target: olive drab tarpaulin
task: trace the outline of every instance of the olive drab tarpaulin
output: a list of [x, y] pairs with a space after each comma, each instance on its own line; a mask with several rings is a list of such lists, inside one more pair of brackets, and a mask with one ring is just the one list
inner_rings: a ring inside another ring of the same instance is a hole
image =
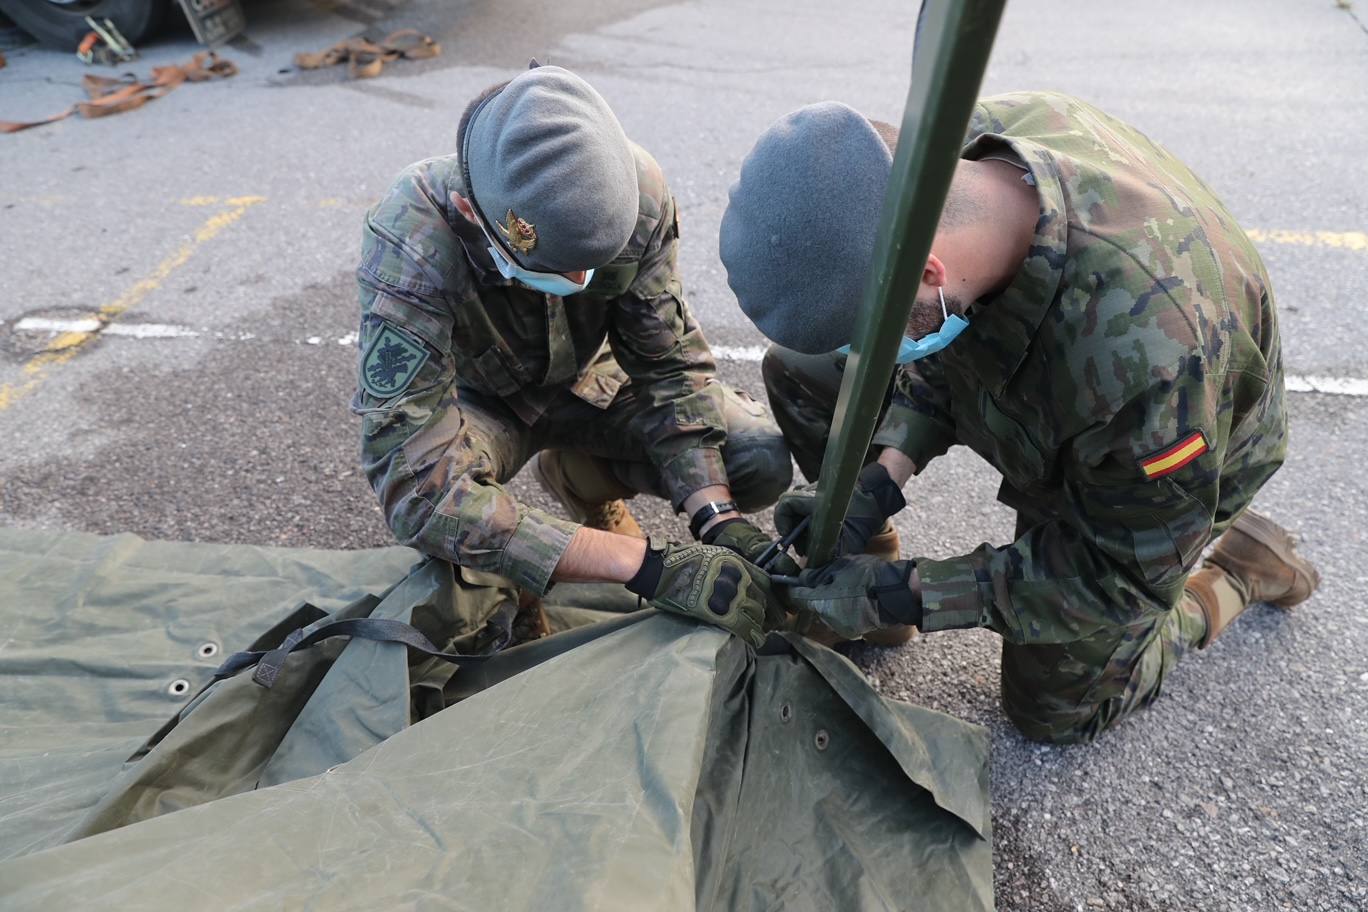
[[[931, 711], [879, 697], [852, 663], [824, 648], [776, 634], [758, 652], [714, 628], [637, 607], [619, 586], [557, 586], [548, 597], [555, 635], [506, 649], [517, 593], [504, 582], [399, 548], [346, 552], [146, 541], [136, 538], [0, 528], [0, 908], [235, 909], [867, 909], [988, 910], [993, 906], [986, 738], [981, 729]], [[230, 653], [274, 648], [299, 628], [345, 618], [410, 624], [438, 648], [479, 658], [447, 662], [391, 642], [337, 636], [277, 658], [279, 675], [265, 688], [250, 669], [214, 681], [214, 672]]]

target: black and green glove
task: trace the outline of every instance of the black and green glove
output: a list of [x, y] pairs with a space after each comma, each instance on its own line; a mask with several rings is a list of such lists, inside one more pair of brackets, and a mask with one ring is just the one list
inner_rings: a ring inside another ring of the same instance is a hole
[[776, 589], [797, 617], [796, 628], [801, 633], [815, 620], [819, 620], [841, 637], [854, 640], [873, 630], [894, 625], [911, 625], [920, 627], [923, 615], [919, 582], [915, 574], [915, 560], [888, 562], [873, 556], [860, 554], [839, 558], [824, 567], [805, 570], [791, 582], [775, 579]]
[[695, 543], [683, 545], [668, 543], [661, 546], [653, 542], [648, 545], [645, 559], [637, 573], [626, 585], [629, 590], [647, 599], [655, 608], [685, 615], [724, 628], [758, 648], [765, 641], [767, 620], [775, 627], [783, 620], [784, 609], [771, 587], [768, 575], [726, 548]]
[[[703, 534], [704, 544], [725, 547], [754, 564], [774, 541], [748, 520], [738, 517], [719, 522]], [[778, 552], [764, 569], [768, 572], [785, 575], [797, 575], [801, 570], [794, 560], [786, 554]]]
[[[905, 507], [906, 502], [899, 487], [888, 474], [886, 467], [872, 462], [861, 471], [842, 525], [837, 546], [837, 556], [860, 554], [864, 552], [869, 540], [883, 528], [887, 520]], [[776, 506], [774, 517], [776, 527], [781, 537], [787, 535], [815, 511], [816, 485], [807, 485], [782, 494]], [[807, 554], [809, 532], [803, 532], [794, 544], [800, 554]]]

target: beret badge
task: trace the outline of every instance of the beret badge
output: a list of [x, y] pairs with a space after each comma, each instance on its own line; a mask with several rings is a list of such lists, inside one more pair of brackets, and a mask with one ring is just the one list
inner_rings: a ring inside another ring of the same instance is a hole
[[507, 212], [505, 223], [498, 225], [499, 230], [507, 240], [510, 246], [518, 252], [524, 254], [533, 250], [537, 243], [537, 236], [534, 225], [516, 215], [511, 208]]

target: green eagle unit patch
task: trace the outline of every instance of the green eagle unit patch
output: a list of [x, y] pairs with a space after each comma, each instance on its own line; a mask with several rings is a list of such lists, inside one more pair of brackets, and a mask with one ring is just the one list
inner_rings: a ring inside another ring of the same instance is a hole
[[360, 374], [360, 382], [363, 389], [372, 396], [382, 399], [392, 398], [407, 389], [428, 357], [427, 350], [403, 333], [387, 324], [382, 324], [382, 328], [367, 348], [362, 359]]

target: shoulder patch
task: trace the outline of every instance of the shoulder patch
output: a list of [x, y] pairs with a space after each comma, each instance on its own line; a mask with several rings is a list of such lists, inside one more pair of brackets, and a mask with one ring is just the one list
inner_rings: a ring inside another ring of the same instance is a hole
[[363, 354], [360, 372], [360, 384], [367, 393], [381, 399], [392, 398], [407, 389], [429, 356], [427, 349], [387, 323], [382, 323], [380, 329]]
[[1209, 448], [1203, 432], [1198, 430], [1183, 438], [1176, 443], [1141, 460], [1140, 466], [1146, 478], [1152, 480], [1175, 472], [1207, 452]]

